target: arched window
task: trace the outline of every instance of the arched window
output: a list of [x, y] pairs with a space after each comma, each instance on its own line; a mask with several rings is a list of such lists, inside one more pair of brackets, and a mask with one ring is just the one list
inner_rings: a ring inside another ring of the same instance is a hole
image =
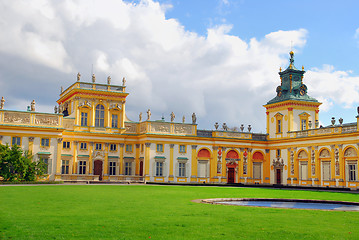
[[95, 126], [98, 127], [104, 127], [104, 106], [99, 104], [99, 105], [96, 106], [95, 119]]

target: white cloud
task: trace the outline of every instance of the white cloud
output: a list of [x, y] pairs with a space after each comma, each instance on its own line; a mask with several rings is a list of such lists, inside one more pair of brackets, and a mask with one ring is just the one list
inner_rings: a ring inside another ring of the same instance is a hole
[[359, 38], [359, 28], [357, 28], [354, 36], [356, 37], [354, 38]]
[[[188, 120], [193, 112], [198, 113], [199, 128], [211, 128], [214, 122], [226, 122], [230, 126], [238, 126], [243, 123], [254, 125], [254, 130], [265, 130], [265, 111], [262, 105], [275, 96], [275, 87], [281, 83], [277, 73], [279, 66], [287, 66], [291, 40], [296, 51], [305, 46], [308, 32], [304, 29], [272, 32], [260, 39], [254, 38], [247, 42], [236, 36], [230, 34], [231, 25], [221, 25], [208, 29], [206, 37], [186, 30], [177, 20], [166, 18], [165, 12], [170, 6], [165, 6], [151, 0], [142, 1], [138, 4], [123, 2], [118, 0], [98, 1], [30, 1], [32, 2], [16, 0], [0, 2], [0, 9], [4, 10], [0, 18], [0, 26], [6, 34], [0, 35], [0, 85], [5, 85], [3, 92], [4, 96], [8, 95], [7, 108], [18, 107], [19, 102], [30, 102], [34, 97], [41, 111], [53, 108], [61, 85], [67, 87], [75, 81], [77, 72], [81, 72], [83, 81], [91, 81], [91, 69], [92, 63], [98, 82], [105, 82], [107, 76], [111, 75], [113, 84], [120, 84], [124, 75], [127, 80], [127, 90], [130, 94], [128, 98], [126, 110], [130, 118], [136, 119], [139, 113], [151, 108], [153, 119], [160, 119], [162, 113], [168, 121], [170, 112], [174, 111], [179, 122], [184, 114]], [[345, 86], [344, 82], [356, 85], [356, 78], [350, 76], [348, 72], [335, 71], [331, 69], [312, 69], [306, 78], [314, 96], [324, 96], [323, 100], [330, 109], [331, 104], [338, 101], [348, 106], [359, 100], [356, 91]], [[343, 87], [343, 93], [336, 93], [335, 89], [338, 84]], [[326, 83], [327, 92], [317, 82]], [[6, 83], [11, 81], [17, 81], [16, 86]]]

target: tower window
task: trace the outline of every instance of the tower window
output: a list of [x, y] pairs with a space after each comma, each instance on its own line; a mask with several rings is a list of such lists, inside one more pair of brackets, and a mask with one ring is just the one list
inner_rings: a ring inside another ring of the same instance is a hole
[[277, 121], [277, 133], [282, 133], [282, 121], [283, 120], [279, 119]]

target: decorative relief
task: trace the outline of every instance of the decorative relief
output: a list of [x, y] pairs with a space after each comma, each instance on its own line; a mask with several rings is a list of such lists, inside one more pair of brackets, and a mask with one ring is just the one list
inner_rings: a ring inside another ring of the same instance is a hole
[[311, 152], [311, 157], [313, 165], [315, 162], [315, 152], [313, 149]]
[[30, 124], [30, 114], [28, 113], [10, 112], [4, 112], [4, 122], [7, 123], [15, 123]]
[[298, 159], [304, 159], [308, 158], [308, 156], [306, 152], [305, 151], [301, 151], [298, 155]]
[[175, 125], [174, 128], [174, 133], [180, 135], [191, 135], [192, 133], [192, 126], [186, 125], [182, 125], [183, 124], [179, 125]]
[[227, 136], [230, 137], [238, 137], [239, 138], [243, 136], [243, 134], [236, 132], [227, 132]]
[[291, 170], [291, 175], [294, 175], [294, 153], [292, 150], [290, 153]]
[[28, 137], [29, 142], [33, 142], [34, 141], [34, 137]]
[[170, 133], [170, 126], [169, 124], [159, 123], [151, 123], [151, 132], [169, 133]]
[[136, 133], [137, 131], [137, 124], [129, 123], [125, 123], [126, 132], [129, 133]]
[[102, 159], [106, 156], [105, 155], [104, 151], [93, 151], [93, 159]]
[[348, 148], [348, 150], [347, 148], [344, 154], [344, 157], [353, 157], [357, 156], [357, 155], [356, 151], [352, 148]]
[[64, 119], [64, 128], [69, 129], [73, 129], [74, 127], [74, 119]]
[[87, 101], [89, 100], [86, 100], [82, 101], [79, 105], [79, 107], [84, 107], [82, 106], [88, 107], [92, 107], [91, 102]]
[[320, 157], [326, 158], [331, 156], [330, 155], [330, 154], [328, 150], [326, 149], [322, 150], [320, 153]]
[[317, 130], [317, 134], [326, 134], [331, 133], [331, 128], [322, 128], [324, 129], [319, 129]]
[[58, 126], [59, 122], [58, 116], [41, 115], [35, 115], [35, 119], [34, 121], [35, 125], [45, 125]]

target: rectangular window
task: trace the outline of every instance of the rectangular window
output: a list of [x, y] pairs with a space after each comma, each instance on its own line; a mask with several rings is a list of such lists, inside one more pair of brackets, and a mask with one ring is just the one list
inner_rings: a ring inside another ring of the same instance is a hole
[[115, 144], [110, 144], [110, 151], [117, 151], [117, 145]]
[[41, 146], [44, 147], [49, 147], [50, 141], [50, 139], [48, 138], [42, 138], [41, 141]]
[[257, 162], [253, 163], [253, 178], [256, 179], [261, 179], [261, 163], [255, 163]]
[[323, 180], [330, 180], [331, 176], [330, 175], [330, 162], [322, 162], [323, 174]]
[[163, 176], [163, 162], [156, 162], [156, 176]]
[[208, 161], [199, 161], [198, 164], [198, 177], [200, 177], [204, 178], [208, 177], [208, 170], [207, 172]]
[[348, 165], [349, 175], [349, 181], [357, 181], [357, 173], [356, 175], [357, 169], [357, 165], [355, 164], [350, 164]]
[[186, 175], [186, 163], [179, 163], [179, 175], [177, 176], [181, 177], [185, 177]]
[[98, 143], [96, 143], [95, 146], [95, 150], [102, 150], [102, 144]]
[[88, 126], [88, 113], [84, 112], [81, 112], [81, 126]]
[[69, 160], [62, 160], [62, 166], [61, 173], [64, 174], [69, 174]]
[[301, 130], [306, 130], [306, 119], [301, 119]]
[[308, 180], [308, 166], [307, 162], [300, 162], [300, 179], [303, 180]]
[[86, 161], [79, 161], [79, 174], [86, 174]]
[[81, 142], [80, 145], [80, 149], [82, 150], [86, 150], [87, 148], [87, 143], [83, 142]]
[[16, 145], [21, 146], [21, 138], [19, 137], [12, 137], [12, 146]]
[[130, 144], [126, 144], [126, 152], [132, 152], [132, 145]]
[[118, 115], [116, 114], [112, 114], [112, 128], [118, 128]]
[[125, 175], [131, 175], [132, 173], [132, 166], [131, 162], [125, 162]]
[[48, 158], [44, 157], [40, 157], [39, 160], [39, 161], [43, 162], [45, 166], [44, 170], [44, 174], [48, 174], [48, 166], [49, 166], [48, 162]]
[[109, 163], [109, 174], [112, 175], [116, 175], [116, 162], [112, 161], [110, 162]]
[[184, 145], [180, 145], [179, 148], [179, 152], [182, 153], [186, 153], [186, 146]]
[[277, 121], [277, 133], [282, 133], [282, 130], [281, 121], [279, 118]]
[[157, 152], [163, 152], [163, 144], [157, 144], [157, 148], [156, 146]]
[[63, 144], [63, 148], [65, 149], [69, 149], [70, 147], [70, 142], [66, 141], [64, 141]]

